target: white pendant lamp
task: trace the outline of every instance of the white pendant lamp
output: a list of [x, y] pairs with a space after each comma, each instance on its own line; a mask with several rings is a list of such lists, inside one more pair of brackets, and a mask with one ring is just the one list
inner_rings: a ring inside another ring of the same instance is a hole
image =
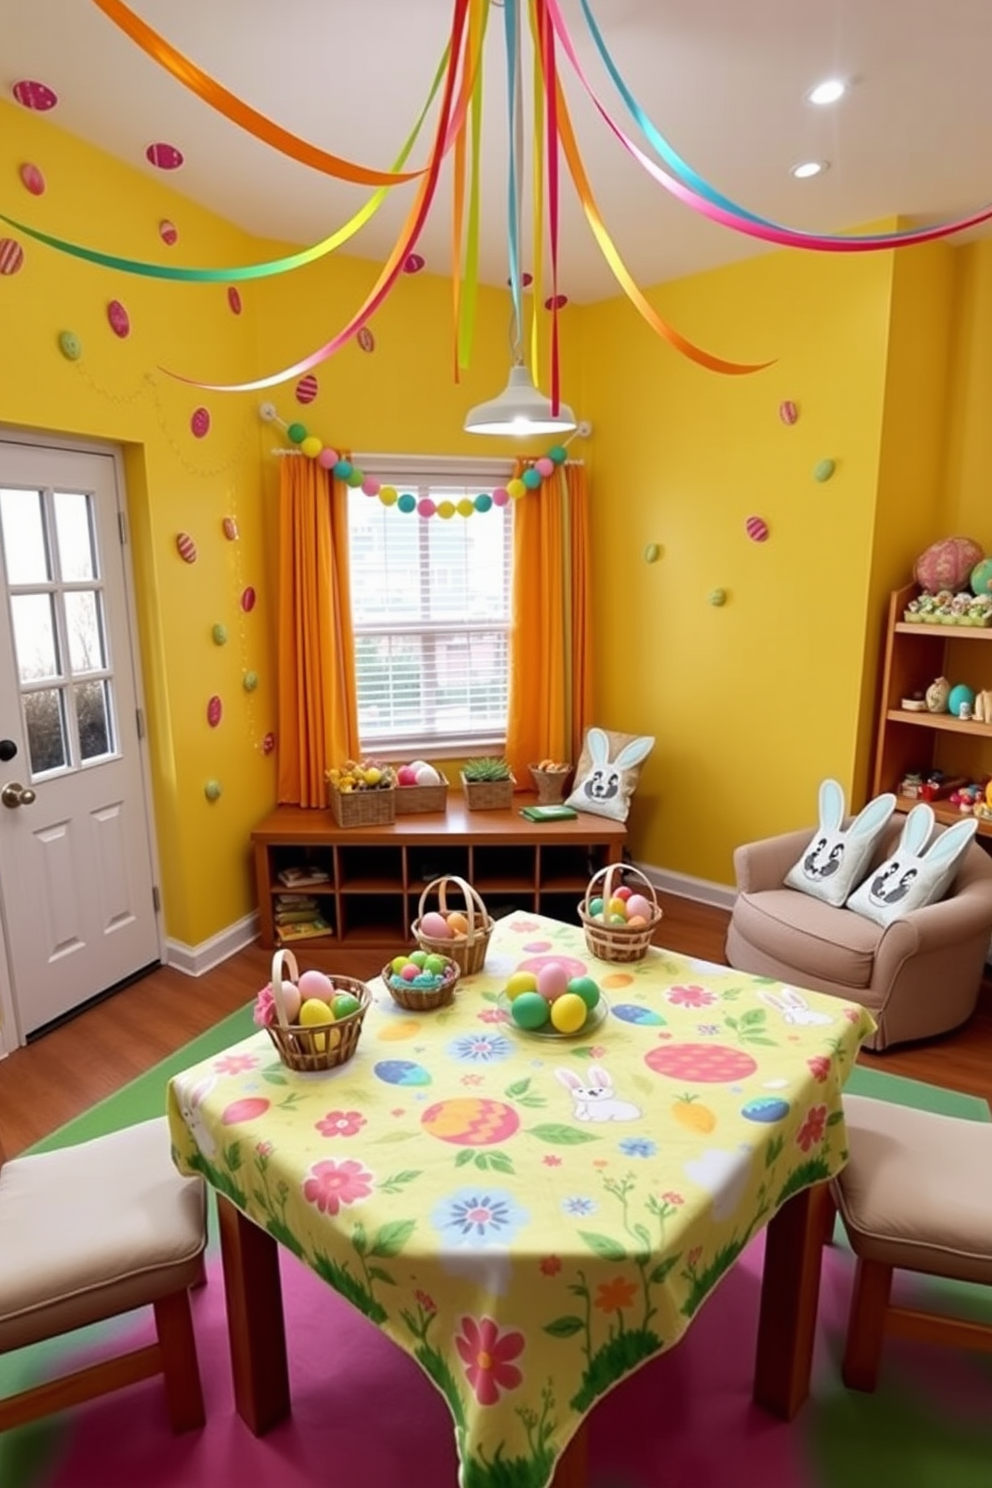
[[466, 416], [464, 430], [472, 433], [523, 437], [570, 432], [576, 428], [576, 420], [570, 407], [561, 402], [557, 414], [552, 412], [552, 404], [535, 386], [528, 368], [520, 362], [511, 368], [507, 387], [498, 397], [473, 407]]

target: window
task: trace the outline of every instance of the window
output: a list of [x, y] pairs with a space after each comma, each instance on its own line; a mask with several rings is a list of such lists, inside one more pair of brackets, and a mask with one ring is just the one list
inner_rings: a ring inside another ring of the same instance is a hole
[[405, 497], [456, 507], [505, 485], [512, 472], [508, 462], [452, 461], [396, 461], [355, 456], [364, 474], [395, 490], [401, 500], [389, 505], [354, 488], [349, 495], [349, 546], [359, 730], [363, 752], [403, 758], [426, 752], [475, 753], [501, 749], [505, 740], [508, 698], [512, 538], [512, 502], [472, 514], [422, 517]]

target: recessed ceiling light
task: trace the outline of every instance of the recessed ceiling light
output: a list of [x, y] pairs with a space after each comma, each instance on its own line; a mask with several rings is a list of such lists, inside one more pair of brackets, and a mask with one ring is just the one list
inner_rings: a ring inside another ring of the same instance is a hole
[[791, 167], [791, 174], [798, 179], [807, 179], [817, 176], [829, 168], [829, 162], [823, 161], [805, 161]]
[[827, 105], [837, 101], [847, 92], [847, 85], [842, 79], [832, 78], [824, 81], [812, 88], [806, 95], [808, 101], [815, 105]]

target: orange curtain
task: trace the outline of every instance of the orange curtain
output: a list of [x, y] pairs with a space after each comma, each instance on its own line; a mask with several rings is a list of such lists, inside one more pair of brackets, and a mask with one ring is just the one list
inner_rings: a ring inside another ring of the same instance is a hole
[[523, 497], [515, 503], [509, 706], [506, 753], [520, 786], [530, 788], [528, 765], [546, 758], [576, 763], [592, 709], [591, 596], [588, 496], [584, 465], [564, 464], [537, 491]]
[[310, 807], [327, 807], [326, 768], [360, 755], [353, 663], [354, 656], [348, 563], [347, 486], [309, 458], [288, 456], [281, 460], [279, 533], [278, 668], [278, 801]]

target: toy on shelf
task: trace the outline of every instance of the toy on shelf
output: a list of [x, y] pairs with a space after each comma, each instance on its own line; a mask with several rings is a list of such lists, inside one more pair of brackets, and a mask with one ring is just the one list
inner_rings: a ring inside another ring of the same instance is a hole
[[987, 627], [992, 625], [992, 593], [955, 592], [951, 590], [940, 590], [934, 593], [924, 592], [908, 602], [904, 614], [904, 620], [910, 623], [971, 627]]

